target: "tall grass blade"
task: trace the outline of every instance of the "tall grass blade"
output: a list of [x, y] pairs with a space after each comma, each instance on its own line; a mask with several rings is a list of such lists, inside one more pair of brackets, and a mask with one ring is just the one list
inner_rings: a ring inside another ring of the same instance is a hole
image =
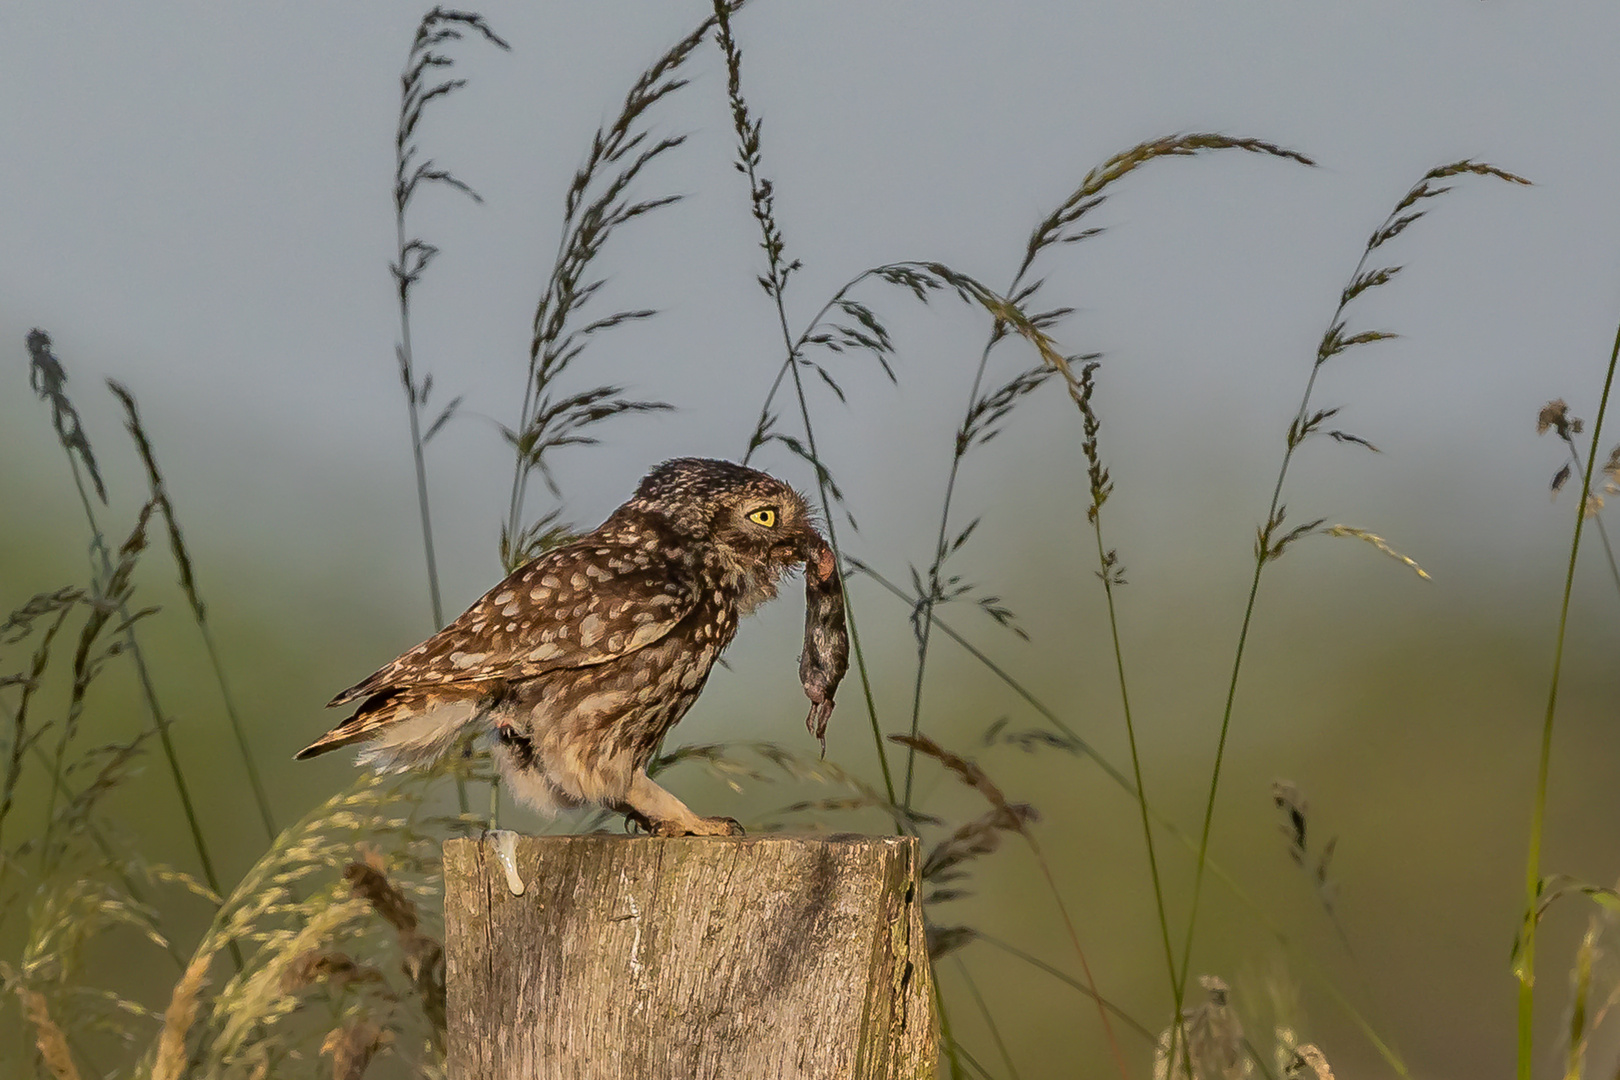
[[1280, 557], [1293, 542], [1320, 529], [1321, 519], [1285, 530], [1284, 487], [1295, 450], [1310, 437], [1323, 432], [1322, 424], [1338, 410], [1309, 411], [1318, 376], [1328, 362], [1352, 349], [1394, 337], [1381, 329], [1347, 333], [1346, 312], [1355, 299], [1387, 284], [1400, 270], [1399, 266], [1367, 269], [1373, 254], [1428, 212], [1417, 207], [1452, 190], [1444, 181], [1462, 175], [1482, 175], [1525, 186], [1530, 181], [1488, 164], [1465, 160], [1431, 169], [1407, 192], [1368, 240], [1319, 344], [1298, 409], [1290, 425], [1265, 524], [1258, 529], [1254, 565], [1227, 688], [1204, 813], [1190, 909], [1176, 987], [1176, 1016], [1184, 1005], [1216, 801], [1239, 680], [1263, 571], [1268, 563]]
[[[94, 457], [63, 389], [67, 379], [60, 361], [53, 352], [49, 335], [37, 328], [29, 333], [27, 343], [32, 360], [31, 371], [37, 392], [52, 403], [57, 433], [67, 455], [91, 536], [93, 552], [99, 563], [98, 599], [104, 599], [100, 592], [114, 579], [114, 563], [79, 472], [81, 459], [89, 470]], [[115, 607], [126, 624], [122, 637], [133, 659], [153, 728], [157, 733], [204, 877], [211, 891], [222, 894], [220, 880], [200, 825], [199, 815], [183, 771], [170, 728], [171, 723], [158, 700], [156, 686], [135, 633], [127, 604], [120, 599]], [[99, 495], [106, 495], [98, 475], [92, 470]], [[64, 427], [61, 418], [65, 413], [73, 418], [70, 426]], [[240, 963], [240, 954], [233, 949], [233, 955]]]
[[204, 643], [234, 737], [247, 774], [257, 809], [268, 840], [273, 840], [279, 831], [275, 824], [268, 797], [257, 763], [250, 747], [240, 713], [230, 689], [207, 616], [207, 610], [197, 586], [192, 562], [149, 439], [141, 422], [134, 397], [126, 387], [110, 379], [108, 385], [125, 410], [126, 422], [146, 471], [151, 499], [164, 518], [181, 585]]
[[1603, 424], [1620, 354], [1620, 327], [1617, 330], [1593, 427], [1584, 473], [1582, 495], [1575, 508], [1575, 519], [1557, 629], [1548, 695], [1542, 728], [1526, 866], [1526, 900], [1520, 947], [1515, 973], [1518, 980], [1518, 1017], [1517, 1074], [1520, 1080], [1529, 1080], [1532, 1070], [1536, 932], [1538, 924], [1536, 911], [1542, 892], [1541, 849], [1544, 827], [1552, 740], [1563, 661], [1569, 611], [1583, 527], [1588, 515], [1588, 500]]

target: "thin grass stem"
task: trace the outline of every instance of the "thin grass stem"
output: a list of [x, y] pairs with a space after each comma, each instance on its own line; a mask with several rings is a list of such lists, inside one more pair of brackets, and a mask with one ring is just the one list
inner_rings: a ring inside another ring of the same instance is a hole
[[1105, 553], [1099, 515], [1093, 517], [1093, 531], [1099, 563], [1099, 575], [1103, 582], [1114, 660], [1129, 748], [1137, 804], [1139, 808], [1165, 959], [1172, 989], [1176, 982], [1176, 968], [1170, 934], [1162, 880], [1154, 840], [1131, 707], [1111, 575], [1112, 567]]
[[1131, 1074], [1106, 1010], [1102, 1004], [1103, 999], [1096, 989], [1096, 983], [1069, 912], [1042, 851], [1032, 832], [1021, 824], [1019, 831], [1028, 845], [1033, 855], [1059, 911], [1071, 944], [1079, 961], [1084, 979], [1092, 994], [1102, 1026], [1117, 1068], [1123, 1080], [1130, 1080]]
[[[180, 764], [169, 721], [158, 700], [156, 687], [133, 627], [124, 630], [125, 645], [132, 658], [153, 725], [158, 735], [204, 877], [209, 889], [217, 896], [225, 896], [204, 835], [190, 789]], [[102, 574], [109, 578], [112, 573], [111, 557], [83, 482], [78, 461], [70, 453], [69, 461], [92, 537], [92, 548], [99, 558]], [[244, 963], [240, 948], [233, 942], [231, 952], [238, 971]], [[127, 605], [119, 602], [119, 615], [128, 623], [130, 617]], [[53, 778], [52, 799], [60, 778], [59, 774]]]
[[[1412, 209], [1422, 201], [1443, 195], [1452, 188], [1440, 182], [1465, 174], [1489, 176], [1524, 186], [1528, 180], [1487, 164], [1465, 160], [1430, 170], [1404, 195], [1367, 242], [1318, 347], [1297, 413], [1291, 424], [1264, 526], [1260, 529], [1255, 547], [1255, 563], [1245, 606], [1224, 704], [1202, 825], [1187, 928], [1176, 986], [1176, 1016], [1180, 1016], [1188, 980], [1214, 813], [1239, 680], [1263, 571], [1291, 542], [1320, 529], [1320, 519], [1283, 532], [1284, 509], [1282, 494], [1294, 453], [1337, 409], [1310, 413], [1310, 401], [1321, 370], [1330, 359], [1351, 349], [1397, 336], [1384, 330], [1346, 334], [1345, 311], [1356, 298], [1391, 281], [1402, 268], [1385, 266], [1369, 271], [1366, 266], [1372, 254], [1428, 212]], [[1332, 431], [1334, 439], [1371, 447], [1365, 439]], [[1172, 1028], [1171, 1060], [1174, 1056], [1176, 1027]]]
[[975, 940], [981, 940], [1015, 957], [1060, 981], [1087, 997], [1091, 997], [1123, 1023], [1128, 1029], [1136, 1033], [1152, 1046], [1157, 1040], [1156, 1034], [1140, 1021], [1131, 1016], [1111, 1000], [1099, 997], [1090, 986], [1042, 959], [996, 936], [978, 930], [974, 932]]
[[[816, 474], [818, 494], [830, 547], [838, 557], [835, 562], [845, 600], [845, 615], [850, 637], [850, 645], [871, 723], [880, 768], [890, 803], [896, 803], [894, 784], [871, 687], [870, 674], [858, 630], [855, 606], [849, 596], [835, 517], [828, 487], [828, 475], [820, 455], [797, 358], [814, 325], [850, 287], [873, 272], [858, 275], [827, 303], [796, 342], [790, 330], [785, 305], [785, 284], [797, 265], [784, 262], [782, 237], [772, 214], [772, 190], [768, 183], [763, 184], [758, 174], [759, 148], [759, 124], [750, 123], [747, 106], [741, 90], [741, 57], [730, 29], [731, 7], [723, 0], [715, 0], [714, 8], [718, 42], [725, 57], [728, 71], [728, 92], [739, 142], [739, 166], [748, 180], [754, 217], [762, 233], [762, 246], [767, 255], [768, 276], [760, 279], [773, 303], [785, 350], [783, 369], [790, 372], [809, 455]], [[766, 424], [770, 403], [784, 379], [780, 369], [764, 402], [755, 440]], [[908, 823], [897, 817], [896, 824], [899, 831], [908, 831]], [[758, 442], [751, 439], [750, 454]]]
[[[1350, 1017], [1395, 1073], [1405, 1080], [1410, 1080], [1410, 1072], [1400, 1055], [1381, 1038], [1374, 1027], [1307, 953], [1296, 950], [1289, 936], [1227, 870], [1216, 860], [1206, 859], [1207, 869], [1297, 963], [1302, 966]], [[1134, 801], [1141, 801], [1140, 789], [1133, 784], [1129, 776], [1083, 738], [1053, 710], [1024, 685], [937, 614], [932, 617], [937, 628], [1025, 702], [1073, 745], [1075, 751], [1090, 759]], [[1194, 840], [1148, 802], [1148, 812], [1153, 823], [1176, 839], [1189, 854], [1196, 856], [1198, 848]], [[911, 602], [906, 592], [870, 566], [850, 558], [853, 568], [876, 582], [903, 604]], [[1149, 1039], [1157, 1038], [1142, 1026]], [[1043, 970], [1056, 971], [1045, 964]]]
[[1620, 354], [1620, 329], [1618, 327], [1593, 428], [1581, 492], [1575, 511], [1576, 516], [1562, 596], [1547, 703], [1542, 729], [1526, 866], [1526, 897], [1521, 949], [1516, 972], [1519, 981], [1518, 1006], [1517, 1073], [1520, 1080], [1530, 1079], [1532, 1063], [1536, 933], [1538, 923], [1537, 906], [1541, 891], [1541, 850], [1544, 827], [1552, 740], [1571, 598], [1584, 522], [1589, 512], [1589, 496], [1600, 436]]
[[962, 1065], [959, 1056], [962, 1052], [951, 1031], [949, 1013], [945, 1006], [941, 985], [936, 973], [932, 982], [935, 1012], [940, 1022], [940, 1039], [949, 1065], [951, 1080], [959, 1080], [962, 1076]]
[[[415, 482], [434, 632], [446, 626], [433, 532], [424, 445], [455, 414], [461, 399], [453, 399], [424, 432], [421, 414], [432, 388], [431, 374], [418, 381], [412, 340], [411, 291], [440, 249], [408, 233], [406, 214], [416, 192], [424, 185], [439, 184], [453, 188], [481, 203], [479, 194], [447, 170], [422, 157], [414, 135], [427, 105], [465, 86], [465, 79], [449, 79], [430, 85], [427, 77], [453, 65], [452, 56], [434, 50], [446, 42], [462, 39], [464, 30], [474, 30], [490, 43], [504, 50], [510, 48], [477, 13], [448, 11], [436, 5], [419, 22], [401, 77], [400, 107], [396, 127], [396, 167], [392, 194], [396, 227], [396, 258], [390, 269], [396, 287], [400, 338], [396, 345], [396, 357], [407, 402]], [[463, 817], [470, 811], [465, 778], [455, 776], [458, 805]]]
[[1021, 1080], [1020, 1075], [1012, 1059], [1006, 1043], [995, 1020], [966, 964], [958, 956], [956, 963], [958, 973], [968, 988], [990, 1033], [1009, 1075], [1010, 1080]]
[[141, 420], [133, 394], [119, 382], [108, 379], [108, 386], [124, 407], [127, 425], [147, 474], [150, 496], [164, 517], [169, 535], [171, 554], [175, 561], [181, 585], [204, 645], [237, 747], [247, 774], [257, 810], [269, 841], [273, 841], [278, 833], [258, 765], [247, 738], [245, 727], [227, 679], [193, 569], [193, 565], [150, 439]]
[[[1603, 518], [1600, 514], [1593, 514], [1592, 518], [1595, 526], [1597, 527], [1612, 579], [1616, 586], [1617, 591], [1620, 591], [1620, 566], [1617, 561]], [[1588, 477], [1588, 485], [1593, 470], [1588, 470], [1571, 436], [1564, 436], [1576, 472], [1582, 473]], [[1592, 494], [1589, 487], [1586, 494], [1589, 499]], [[1594, 453], [1598, 447], [1594, 444]]]

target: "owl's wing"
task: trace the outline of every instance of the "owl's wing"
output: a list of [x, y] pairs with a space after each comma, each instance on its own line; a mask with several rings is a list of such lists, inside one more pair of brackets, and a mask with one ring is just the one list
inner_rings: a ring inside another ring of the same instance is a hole
[[330, 702], [331, 707], [397, 688], [532, 677], [555, 669], [589, 666], [638, 650], [664, 637], [698, 604], [696, 586], [659, 548], [604, 543], [587, 539], [554, 550], [518, 569], [438, 634], [405, 653]]

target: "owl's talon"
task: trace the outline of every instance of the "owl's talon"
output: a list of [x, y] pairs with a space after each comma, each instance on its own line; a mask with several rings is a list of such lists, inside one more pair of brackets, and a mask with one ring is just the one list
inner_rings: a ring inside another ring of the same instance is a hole
[[649, 834], [658, 837], [712, 836], [744, 836], [744, 828], [735, 820], [728, 817], [695, 817], [687, 820], [668, 819], [651, 822], [648, 828]]
[[745, 835], [745, 831], [741, 824], [734, 819], [727, 817], [713, 817], [702, 819], [705, 824], [715, 826], [719, 831], [712, 833], [704, 833], [699, 835], [710, 835], [741, 836]]

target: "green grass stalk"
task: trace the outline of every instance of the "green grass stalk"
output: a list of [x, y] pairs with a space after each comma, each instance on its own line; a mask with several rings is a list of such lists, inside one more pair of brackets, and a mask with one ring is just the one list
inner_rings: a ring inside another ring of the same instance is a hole
[[[1217, 860], [1205, 859], [1208, 870], [1259, 923], [1296, 964], [1300, 964], [1350, 1018], [1396, 1074], [1406, 1080], [1411, 1080], [1411, 1072], [1399, 1054], [1377, 1032], [1376, 1028], [1309, 955], [1296, 949], [1288, 934]], [[1070, 743], [1076, 752], [1088, 758], [1134, 801], [1142, 801], [1140, 791], [1127, 774], [1075, 731], [1059, 714], [936, 613], [932, 619], [939, 630], [1025, 702]], [[1148, 812], [1154, 825], [1173, 836], [1191, 856], [1199, 852], [1196, 841], [1148, 802]], [[912, 602], [906, 591], [867, 564], [857, 562], [855, 567], [902, 603]], [[1036, 964], [1045, 970], [1057, 972], [1045, 964]], [[1149, 1040], [1156, 1037], [1143, 1026]], [[976, 935], [992, 941], [985, 934], [976, 931]], [[1124, 1015], [1114, 1008], [1115, 1016]]]
[[1009, 1076], [1010, 1080], [1021, 1080], [1020, 1075], [1013, 1061], [1004, 1038], [983, 996], [965, 963], [958, 958], [955, 965], [959, 976], [967, 987], [990, 1033]]
[[[1346, 310], [1356, 298], [1391, 281], [1401, 270], [1399, 266], [1368, 269], [1368, 260], [1382, 245], [1396, 237], [1428, 212], [1414, 207], [1424, 200], [1436, 198], [1452, 189], [1440, 182], [1464, 174], [1491, 176], [1515, 184], [1528, 185], [1527, 180], [1487, 164], [1466, 160], [1430, 170], [1410, 189], [1370, 237], [1321, 339], [1298, 409], [1288, 431], [1285, 450], [1273, 490], [1265, 524], [1260, 528], [1255, 546], [1255, 560], [1224, 704], [1200, 837], [1191, 904], [1176, 986], [1176, 1016], [1180, 1015], [1189, 976], [1214, 812], [1238, 686], [1264, 568], [1292, 543], [1321, 529], [1322, 518], [1284, 531], [1283, 490], [1295, 450], [1309, 437], [1323, 432], [1322, 425], [1340, 410], [1336, 409], [1309, 411], [1319, 374], [1329, 360], [1351, 349], [1395, 337], [1393, 333], [1377, 330], [1346, 334]], [[1341, 431], [1325, 432], [1337, 441], [1374, 449], [1369, 441]], [[1172, 1060], [1176, 1028], [1172, 1027]]]
[[[1620, 565], [1617, 561], [1603, 518], [1598, 514], [1594, 514], [1592, 520], [1598, 531], [1611, 577], [1615, 584], [1618, 593], [1620, 591]], [[1575, 445], [1571, 435], [1565, 434], [1563, 438], [1567, 445], [1575, 471], [1583, 474], [1587, 477], [1588, 486], [1594, 470], [1588, 468]], [[1594, 442], [1593, 449], [1595, 455], [1597, 448]]]
[[[453, 65], [453, 57], [435, 50], [446, 42], [460, 40], [469, 29], [503, 50], [510, 49], [479, 14], [434, 8], [424, 15], [417, 28], [401, 79], [401, 97], [395, 137], [396, 167], [392, 192], [396, 229], [396, 258], [389, 268], [396, 287], [400, 337], [395, 350], [401, 381], [406, 394], [416, 490], [434, 632], [446, 626], [433, 534], [425, 457], [425, 445], [455, 414], [462, 399], [454, 398], [424, 430], [420, 411], [427, 405], [432, 387], [431, 373], [418, 380], [411, 330], [411, 292], [440, 249], [409, 234], [406, 217], [414, 195], [424, 185], [439, 184], [456, 189], [481, 204], [478, 193], [447, 170], [420, 156], [421, 148], [413, 137], [427, 105], [462, 88], [466, 79], [448, 79], [430, 85], [426, 76]], [[455, 781], [459, 809], [464, 817], [470, 809], [465, 779], [457, 774]]]
[[[724, 0], [714, 0], [716, 36], [726, 62], [728, 74], [728, 96], [739, 141], [739, 166], [748, 180], [753, 215], [760, 228], [769, 273], [760, 279], [773, 304], [786, 354], [762, 409], [761, 425], [749, 447], [750, 454], [757, 445], [769, 405], [786, 372], [790, 371], [809, 456], [816, 474], [819, 499], [829, 544], [837, 556], [835, 564], [845, 596], [845, 616], [850, 638], [850, 644], [870, 721], [880, 769], [890, 804], [896, 803], [894, 784], [872, 690], [869, 671], [859, 633], [856, 607], [849, 595], [845, 567], [829, 490], [829, 475], [821, 459], [803, 385], [798, 358], [809, 330], [796, 342], [789, 328], [784, 298], [786, 283], [797, 265], [783, 259], [783, 241], [773, 213], [773, 191], [768, 181], [762, 182], [758, 172], [760, 127], [757, 121], [751, 121], [741, 87], [741, 56], [730, 29], [731, 6]], [[811, 328], [854, 283], [868, 276], [864, 273], [845, 286], [811, 323]], [[897, 817], [896, 827], [907, 832], [910, 825]]]
[[1559, 615], [1547, 703], [1543, 721], [1526, 864], [1526, 896], [1521, 951], [1516, 973], [1519, 981], [1518, 1002], [1517, 1077], [1521, 1080], [1530, 1080], [1532, 1065], [1536, 934], [1538, 922], [1536, 910], [1541, 890], [1541, 853], [1549, 777], [1551, 749], [1570, 605], [1584, 522], [1588, 514], [1592, 479], [1599, 440], [1620, 354], [1620, 329], [1618, 327], [1593, 428], [1576, 514]]

